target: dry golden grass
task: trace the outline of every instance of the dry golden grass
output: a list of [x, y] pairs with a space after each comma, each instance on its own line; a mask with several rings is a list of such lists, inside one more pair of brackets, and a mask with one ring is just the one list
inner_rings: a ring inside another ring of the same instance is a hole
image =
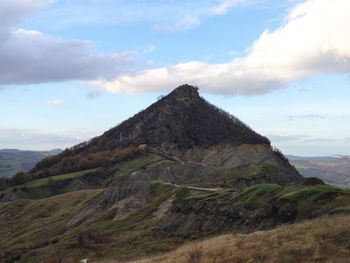
[[[185, 244], [174, 251], [161, 255], [135, 261], [127, 261], [127, 263], [231, 263], [282, 262], [326, 262], [343, 263], [350, 262], [350, 216], [340, 215], [341, 216], [325, 217], [292, 225], [283, 226], [273, 230], [256, 232], [248, 235], [238, 234], [227, 234], [201, 241]], [[108, 261], [102, 261], [99, 263], [120, 263], [122, 261], [110, 260]]]

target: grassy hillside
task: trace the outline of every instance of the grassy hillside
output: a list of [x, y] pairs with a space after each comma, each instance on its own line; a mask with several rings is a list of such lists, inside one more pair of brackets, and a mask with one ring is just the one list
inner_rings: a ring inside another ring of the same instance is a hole
[[[333, 216], [320, 218], [292, 225], [283, 226], [273, 230], [256, 232], [248, 235], [238, 234], [227, 234], [201, 241], [189, 243], [182, 246], [174, 251], [156, 256], [135, 261], [122, 261], [125, 263], [230, 263], [251, 263], [264, 262], [273, 263], [288, 262], [292, 263], [297, 262], [326, 262], [343, 263], [350, 262], [350, 216]], [[111, 260], [104, 261], [92, 261], [100, 263], [116, 263], [121, 261]]]
[[0, 192], [0, 199], [7, 198], [8, 200], [23, 199], [38, 199], [48, 197], [54, 195], [75, 191], [84, 189], [86, 187], [80, 179], [86, 175], [97, 171], [97, 169], [90, 169], [83, 171], [60, 175], [39, 179], [22, 184], [17, 186], [9, 187]]
[[39, 179], [22, 184], [14, 187], [10, 187], [1, 192], [6, 193], [13, 191], [16, 188], [26, 188], [29, 190], [31, 190], [39, 187], [43, 187], [47, 186], [50, 182], [50, 180], [57, 182], [69, 179], [72, 179], [80, 177], [90, 172], [92, 172], [96, 170], [97, 169], [91, 169], [87, 170], [78, 172], [65, 174], [61, 175], [53, 176], [52, 177]]
[[[184, 243], [188, 239], [175, 235], [164, 236], [158, 235], [157, 231], [164, 221], [173, 220], [171, 216], [189, 202], [195, 200], [198, 204], [202, 204], [207, 212], [206, 216], [215, 215], [216, 211], [209, 209], [214, 199], [220, 206], [231, 194], [236, 195], [229, 189], [222, 189], [215, 191], [211, 189], [194, 189], [184, 186], [179, 187], [167, 183], [155, 182], [147, 186], [144, 196], [146, 203], [123, 218], [116, 218], [117, 214], [122, 212], [120, 205], [95, 211], [92, 216], [78, 224], [70, 225], [69, 221], [75, 216], [84, 214], [87, 208], [95, 208], [99, 199], [104, 195], [104, 190], [92, 190], [78, 191], [39, 200], [21, 200], [0, 203], [0, 254], [5, 262], [12, 262], [16, 260], [23, 262], [60, 262], [55, 260], [61, 259], [65, 262], [78, 262], [79, 259], [88, 257], [94, 260], [101, 258], [117, 258], [121, 260], [140, 258], [169, 251]], [[286, 200], [283, 204], [295, 207], [300, 215], [300, 219], [328, 214], [345, 214], [350, 212], [350, 193], [333, 187], [325, 186], [293, 186], [259, 185], [248, 189], [230, 200], [226, 210], [234, 209], [237, 205], [241, 206], [241, 213], [259, 213], [256, 207], [265, 207], [270, 201], [269, 197]], [[328, 234], [340, 232], [340, 228], [326, 229], [324, 233], [319, 228], [315, 233], [309, 232], [312, 237], [320, 235], [319, 242]], [[297, 232], [289, 232], [290, 238], [286, 238], [286, 242], [294, 242], [298, 244], [302, 231]], [[229, 229], [218, 230], [215, 234], [235, 231], [235, 235], [230, 234], [234, 242], [236, 235], [241, 230]], [[128, 201], [127, 206], [137, 202], [134, 196], [121, 200], [118, 204]], [[250, 241], [243, 241], [248, 237], [239, 235], [244, 249], [248, 249]], [[347, 225], [341, 226], [343, 237], [348, 239]], [[329, 241], [339, 237], [326, 236], [328, 241], [326, 245], [334, 249]], [[276, 251], [276, 255], [262, 255], [270, 260], [272, 256], [283, 256]], [[227, 252], [227, 258], [232, 256], [224, 246], [224, 257]], [[318, 253], [315, 248], [312, 252], [312, 256], [316, 257]], [[235, 262], [237, 261], [202, 261], [206, 262]], [[209, 226], [215, 229], [215, 219]], [[203, 255], [207, 255], [207, 249], [203, 246]], [[335, 243], [337, 249], [345, 245]], [[187, 224], [183, 217], [181, 224]], [[345, 216], [342, 222], [350, 218]], [[269, 253], [266, 247], [263, 253]], [[281, 233], [281, 241], [285, 238]], [[342, 255], [340, 250], [336, 255]], [[263, 243], [264, 237], [259, 242]], [[336, 227], [332, 222], [332, 227]], [[247, 262], [243, 260], [237, 262]]]
[[8, 187], [0, 192], [0, 200], [14, 200], [19, 198], [32, 199], [38, 199], [74, 191], [87, 189], [100, 188], [105, 188], [114, 176], [122, 176], [135, 170], [161, 161], [163, 159], [159, 156], [154, 154], [140, 156], [139, 158], [117, 163], [111, 170], [105, 170], [101, 168], [91, 169], [70, 173], [48, 177], [27, 182], [16, 186]]
[[36, 200], [22, 200], [0, 203], [0, 252], [0, 262], [13, 262], [21, 258], [22, 262], [28, 262], [26, 258], [34, 258], [31, 262], [35, 262], [35, 256], [41, 250], [49, 249], [48, 251], [58, 243], [58, 237], [66, 231], [65, 225], [70, 216], [80, 211], [89, 200], [99, 194], [103, 190], [89, 190], [87, 191], [78, 191], [46, 199]]
[[75, 215], [83, 210], [89, 202], [101, 195], [102, 190], [92, 190], [78, 191], [39, 200], [22, 200], [0, 203], [0, 261], [11, 262], [18, 260], [22, 262], [45, 262], [50, 259], [57, 258], [58, 253], [64, 257], [65, 262], [76, 262], [81, 258], [87, 255], [93, 258], [109, 255], [118, 255], [126, 258], [135, 253], [139, 255], [147, 255], [156, 252], [168, 250], [175, 247], [176, 241], [171, 241], [152, 238], [152, 229], [159, 220], [155, 214], [160, 204], [171, 196], [172, 191], [167, 191], [170, 186], [163, 186], [155, 184], [149, 189], [150, 195], [146, 206], [126, 218], [117, 221], [113, 220], [117, 208], [112, 208], [96, 215], [88, 221], [72, 227], [68, 227], [68, 221]]
[[197, 162], [186, 163], [155, 154], [145, 153], [116, 163], [112, 167], [87, 170], [34, 180], [5, 190], [0, 193], [5, 199], [0, 204], [0, 262], [36, 262], [47, 263], [58, 262], [73, 263], [87, 257], [92, 260], [114, 258], [121, 260], [130, 260], [165, 253], [178, 247], [187, 241], [225, 233], [247, 233], [259, 230], [267, 230], [283, 224], [290, 224], [325, 215], [350, 214], [350, 192], [327, 185], [310, 185], [310, 181], [300, 184], [279, 185], [274, 178], [283, 177], [283, 171], [272, 165], [263, 164], [239, 167], [235, 169], [211, 165], [201, 165]]

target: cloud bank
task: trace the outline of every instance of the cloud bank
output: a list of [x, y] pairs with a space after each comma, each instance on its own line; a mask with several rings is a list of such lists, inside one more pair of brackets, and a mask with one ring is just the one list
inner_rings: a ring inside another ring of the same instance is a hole
[[35, 1], [31, 0], [2, 0], [0, 3], [0, 22], [1, 20], [0, 28], [4, 28], [17, 23], [20, 22], [23, 17], [28, 15], [54, 2], [54, 0], [39, 0]]
[[[199, 86], [204, 90], [211, 93], [234, 95], [252, 95], [266, 93], [283, 87], [293, 81], [320, 74], [350, 73], [350, 34], [346, 34], [350, 19], [349, 13], [350, 7], [350, 0], [308, 0], [295, 6], [286, 16], [284, 24], [274, 31], [265, 30], [255, 42], [248, 48], [245, 56], [236, 58], [227, 63], [219, 64], [211, 64], [200, 61], [191, 61], [167, 67], [119, 75], [112, 80], [107, 81], [102, 79], [91, 81], [90, 84], [110, 92], [126, 92], [135, 93], [161, 91], [167, 90], [184, 83], [188, 83]], [[223, 1], [222, 8], [216, 9], [218, 13], [225, 12], [225, 5]], [[236, 1], [224, 1], [228, 3]]]
[[63, 105], [65, 101], [63, 100], [65, 99], [53, 99], [51, 100], [47, 100], [45, 103], [45, 104], [50, 106]]
[[[254, 43], [247, 48], [246, 55], [221, 64], [212, 64], [201, 61], [189, 61], [167, 67], [157, 68], [136, 72], [130, 72], [131, 59], [128, 53], [118, 54], [105, 54], [96, 52], [91, 42], [78, 40], [68, 40], [44, 34], [38, 31], [22, 29], [15, 27], [20, 21], [35, 12], [56, 2], [55, 0], [2, 0], [0, 4], [0, 72], [0, 85], [19, 84], [30, 84], [76, 80], [83, 81], [96, 88], [97, 91], [138, 93], [147, 92], [163, 92], [185, 83], [199, 86], [206, 92], [228, 95], [253, 95], [266, 93], [284, 87], [294, 81], [321, 74], [350, 73], [350, 37], [346, 30], [350, 22], [348, 11], [350, 7], [350, 0], [306, 0], [291, 9], [282, 25], [274, 31], [265, 30]], [[173, 12], [181, 16], [169, 24], [159, 24], [168, 31], [186, 30], [199, 25], [203, 17], [226, 14], [235, 6], [251, 2], [250, 0], [216, 0], [203, 2], [193, 14], [189, 13], [193, 8], [182, 8], [186, 6], [191, 7], [195, 2], [191, 0]], [[168, 1], [147, 3], [142, 1], [144, 7], [160, 6], [149, 16], [154, 18], [156, 13], [174, 6], [173, 1]], [[65, 11], [72, 4], [72, 11], [81, 7], [83, 2], [79, 0], [73, 2], [64, 0], [58, 2]], [[91, 0], [84, 6], [95, 7], [96, 2]], [[123, 5], [126, 15], [133, 5]], [[113, 1], [107, 0], [100, 5], [109, 6]], [[120, 4], [127, 2], [120, 0]]]
[[0, 144], [2, 148], [19, 148], [25, 150], [31, 149], [32, 150], [48, 150], [56, 148], [65, 148], [81, 142], [96, 136], [97, 132], [91, 132], [82, 130], [76, 131], [54, 132], [46, 132], [38, 130], [24, 129], [14, 129], [0, 128]]
[[13, 84], [33, 84], [45, 82], [55, 82], [73, 80], [89, 80], [99, 78], [105, 78], [123, 72], [127, 67], [130, 62], [130, 57], [126, 54], [105, 54], [94, 52], [91, 42], [76, 40], [67, 40], [47, 35], [37, 31], [16, 28], [16, 24], [22, 19], [41, 8], [54, 2], [51, 0], [2, 0], [0, 3], [0, 75], [0, 85]]

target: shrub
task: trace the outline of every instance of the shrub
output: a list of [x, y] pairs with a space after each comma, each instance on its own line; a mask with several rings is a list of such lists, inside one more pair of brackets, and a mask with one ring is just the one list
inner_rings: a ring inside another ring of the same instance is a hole
[[15, 185], [23, 184], [24, 183], [27, 181], [26, 174], [22, 172], [18, 172], [18, 173], [14, 175], [12, 179]]

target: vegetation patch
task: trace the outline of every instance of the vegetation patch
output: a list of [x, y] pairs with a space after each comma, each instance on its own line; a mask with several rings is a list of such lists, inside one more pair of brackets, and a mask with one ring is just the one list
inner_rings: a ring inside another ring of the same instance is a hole
[[149, 154], [151, 155], [146, 155], [130, 161], [127, 161], [117, 164], [116, 169], [115, 175], [120, 176], [133, 171], [140, 168], [160, 162], [162, 159], [162, 157], [158, 155], [154, 154]]
[[[0, 193], [9, 193], [13, 191], [15, 189], [32, 189], [41, 187], [49, 185], [51, 183], [77, 178], [85, 175], [92, 172], [96, 171], [98, 169], [88, 169], [90, 170], [86, 170], [78, 172], [71, 173], [60, 175], [39, 179], [25, 183], [21, 185], [18, 185], [14, 187], [10, 187], [6, 189], [1, 192]], [[39, 191], [41, 190], [36, 190]]]
[[[62, 236], [67, 230], [65, 225], [69, 218], [83, 209], [86, 203], [100, 193], [103, 190], [87, 190], [85, 191], [79, 191], [49, 198], [38, 200], [20, 200], [9, 202], [0, 203], [0, 237], [0, 260], [3, 256], [5, 262], [13, 262], [11, 259], [20, 257], [30, 251], [32, 252], [42, 248], [55, 247], [60, 243]], [[38, 261], [28, 261], [27, 262], [40, 262]]]
[[175, 206], [182, 203], [186, 198], [190, 196], [190, 189], [186, 187], [181, 187], [177, 189], [174, 201], [173, 200], [173, 205]]
[[244, 205], [249, 208], [251, 208], [256, 207], [262, 200], [263, 202], [262, 196], [266, 195], [270, 195], [271, 196], [277, 194], [283, 187], [279, 185], [275, 184], [260, 184], [262, 185], [257, 185], [249, 188], [243, 192], [240, 198], [243, 198], [244, 202]]

